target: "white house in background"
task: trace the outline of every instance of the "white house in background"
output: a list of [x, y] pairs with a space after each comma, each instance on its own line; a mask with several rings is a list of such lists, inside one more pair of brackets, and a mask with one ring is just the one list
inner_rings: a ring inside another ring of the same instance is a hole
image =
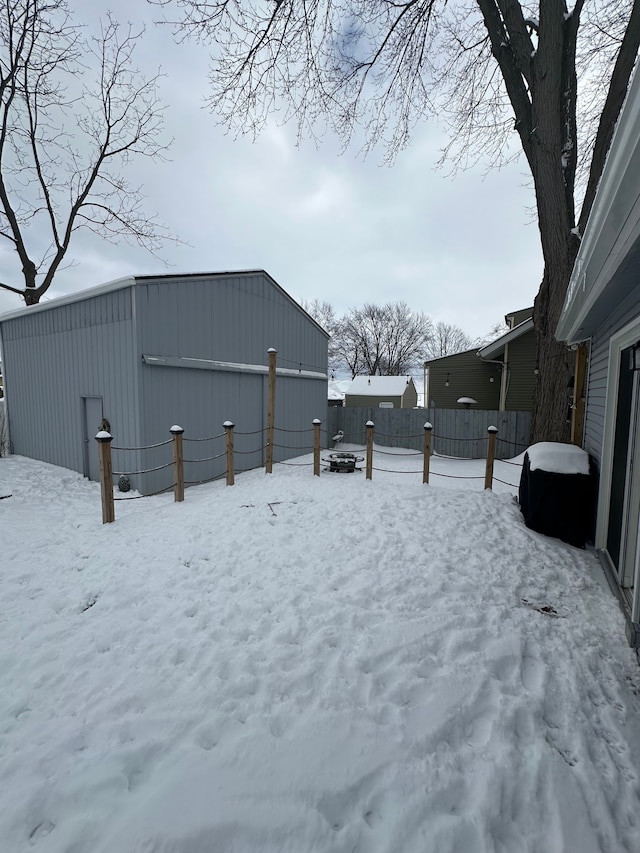
[[557, 332], [558, 339], [570, 345], [588, 343], [590, 352], [587, 376], [585, 425], [582, 444], [599, 468], [599, 481], [595, 543], [607, 576], [621, 603], [626, 619], [627, 636], [632, 646], [640, 647], [640, 539], [638, 530], [640, 514], [640, 75], [636, 71], [619, 120], [591, 214], [581, 244]]
[[351, 382], [348, 380], [340, 380], [330, 379], [328, 383], [328, 406], [343, 406], [345, 398], [345, 391]]
[[412, 377], [408, 376], [359, 376], [354, 378], [345, 393], [345, 405], [352, 407], [393, 408], [413, 408], [417, 406], [418, 395]]

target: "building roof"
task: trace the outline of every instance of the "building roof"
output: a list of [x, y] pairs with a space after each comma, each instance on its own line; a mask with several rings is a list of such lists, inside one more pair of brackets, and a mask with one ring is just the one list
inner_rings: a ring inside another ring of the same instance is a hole
[[527, 308], [509, 312], [505, 316], [505, 323], [511, 327], [515, 327], [529, 318], [533, 316], [533, 306]]
[[483, 347], [478, 351], [478, 355], [484, 359], [493, 359], [504, 353], [505, 346], [520, 337], [534, 328], [533, 320], [530, 316], [530, 318], [511, 329], [492, 342]]
[[465, 350], [461, 350], [453, 353], [424, 360], [424, 367], [437, 366], [439, 362], [445, 363], [448, 360], [455, 359], [459, 356], [473, 354], [477, 354], [477, 347]]
[[294, 305], [316, 326], [329, 338], [330, 334], [285, 290], [278, 283], [269, 273], [262, 269], [240, 270], [209, 272], [202, 272], [136, 275], [125, 276], [97, 286], [92, 287], [70, 294], [44, 301], [32, 306], [25, 306], [0, 315], [0, 322], [18, 317], [52, 309], [64, 305], [74, 303], [117, 290], [135, 286], [139, 283], [158, 281], [168, 282], [172, 280], [182, 281], [200, 278], [202, 279], [249, 276], [261, 274]]
[[399, 397], [403, 395], [408, 384], [414, 381], [408, 376], [357, 376], [352, 382], [345, 393], [352, 396], [395, 396]]
[[329, 380], [328, 385], [328, 399], [339, 400], [344, 400], [345, 394], [345, 389], [351, 383], [347, 380]]

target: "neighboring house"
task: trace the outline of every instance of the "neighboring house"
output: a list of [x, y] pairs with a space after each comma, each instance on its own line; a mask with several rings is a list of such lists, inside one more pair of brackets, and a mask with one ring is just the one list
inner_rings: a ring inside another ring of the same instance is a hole
[[346, 390], [345, 395], [345, 405], [349, 407], [399, 408], [413, 408], [417, 406], [417, 393], [413, 379], [409, 376], [356, 376]]
[[477, 400], [474, 408], [485, 410], [497, 410], [500, 396], [500, 372], [496, 365], [484, 362], [478, 358], [478, 350], [476, 348], [451, 355], [425, 361], [426, 383], [426, 397], [429, 408], [454, 409], [463, 407], [456, 401], [464, 396]]
[[338, 406], [339, 407], [344, 406], [345, 396], [344, 387], [348, 386], [349, 383], [342, 380], [329, 380], [328, 387], [328, 407]]
[[[640, 643], [640, 539], [638, 525], [640, 504], [640, 74], [635, 72], [615, 133], [590, 217], [583, 237], [557, 331], [558, 339], [570, 345], [590, 344], [584, 429], [575, 439], [587, 450], [599, 471], [599, 478], [595, 546], [612, 586], [618, 594], [626, 617], [628, 639], [636, 648]], [[576, 382], [579, 386], [581, 348], [577, 348]]]
[[494, 341], [479, 350], [477, 348], [426, 361], [425, 368], [428, 401], [430, 406], [440, 408], [459, 408], [458, 399], [465, 397], [475, 399], [474, 407], [480, 409], [506, 411], [531, 411], [533, 407], [533, 396], [537, 380], [536, 371], [536, 344], [532, 316], [532, 307], [507, 314], [504, 319], [509, 330]]
[[504, 317], [510, 329], [494, 341], [479, 350], [478, 355], [483, 361], [493, 363], [499, 371], [500, 387], [498, 411], [532, 411], [533, 401], [537, 381], [536, 358], [536, 339], [532, 316], [533, 309], [529, 308]]
[[[114, 436], [113, 446], [133, 449], [169, 440], [171, 425], [182, 426], [186, 438], [206, 438], [222, 434], [224, 420], [236, 423], [236, 468], [247, 469], [263, 465], [268, 381], [268, 348], [277, 349], [275, 428], [295, 431], [276, 434], [275, 460], [305, 452], [311, 440], [303, 431], [326, 412], [328, 334], [263, 270], [221, 273], [129, 277], [83, 292], [0, 316], [0, 329], [9, 431], [14, 452], [84, 473], [93, 480], [99, 477], [95, 435], [104, 425]], [[185, 445], [185, 460], [209, 459], [205, 464], [185, 463], [185, 481], [194, 482], [220, 475], [224, 470], [224, 458], [210, 459], [224, 450], [224, 442]], [[170, 460], [171, 447], [114, 453], [113, 471], [147, 471]], [[132, 476], [132, 486], [147, 494], [171, 484], [170, 469]]]

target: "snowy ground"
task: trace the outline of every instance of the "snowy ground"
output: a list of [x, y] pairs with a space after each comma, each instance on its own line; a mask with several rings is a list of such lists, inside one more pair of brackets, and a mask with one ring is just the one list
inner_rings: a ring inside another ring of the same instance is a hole
[[[101, 525], [99, 488], [75, 474], [17, 456], [0, 459], [0, 513], [0, 849], [9, 853], [411, 853], [609, 853], [640, 850], [640, 670], [625, 640], [621, 615], [593, 555], [528, 531], [507, 485], [483, 492], [484, 462], [433, 461], [432, 470], [481, 477], [470, 481], [437, 478], [424, 487], [418, 474], [324, 474], [314, 479], [309, 467], [276, 466], [270, 477], [261, 471], [240, 475], [231, 489], [221, 482], [188, 490], [183, 505], [166, 496], [116, 503], [116, 523]], [[419, 457], [376, 455], [375, 468], [421, 469]], [[517, 484], [519, 469], [498, 464], [498, 477]]]

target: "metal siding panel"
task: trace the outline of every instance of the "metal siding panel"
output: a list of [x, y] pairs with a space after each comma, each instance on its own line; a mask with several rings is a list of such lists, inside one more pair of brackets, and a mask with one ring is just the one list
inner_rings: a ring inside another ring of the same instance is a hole
[[[261, 402], [264, 377], [253, 374], [225, 373], [168, 367], [153, 367], [145, 365], [142, 370], [142, 382], [146, 402], [142, 440], [145, 445], [164, 441], [170, 437], [170, 428], [175, 422], [185, 429], [185, 460], [197, 460], [224, 453], [223, 422], [230, 419], [236, 424], [235, 447], [237, 454], [235, 470], [246, 470], [263, 464], [263, 441], [264, 414]], [[185, 481], [192, 482], [223, 475], [225, 470], [225, 458], [204, 463], [189, 462], [185, 467]], [[171, 468], [164, 471], [146, 475], [141, 482], [141, 490], [146, 493], [162, 489], [173, 482]], [[142, 455], [142, 467], [146, 469], [167, 462], [171, 457], [171, 447], [145, 451]], [[191, 439], [207, 439], [218, 436], [215, 440], [192, 442]]]
[[[278, 350], [277, 365], [290, 367], [301, 364], [306, 368], [327, 373], [326, 338], [303, 313], [280, 292], [263, 273], [147, 281], [137, 286], [141, 352], [244, 363], [268, 364], [267, 348], [274, 347]], [[172, 423], [177, 422], [189, 433], [203, 437], [221, 433], [223, 420], [232, 419], [236, 424], [238, 459], [243, 468], [263, 463], [262, 436], [259, 453], [243, 454], [241, 450], [254, 450], [249, 438], [240, 436], [241, 432], [254, 431], [265, 426], [267, 377], [141, 365], [140, 369], [141, 385], [141, 441], [146, 445], [165, 438]], [[278, 376], [276, 415], [280, 429], [300, 428], [282, 425], [301, 422], [310, 427], [313, 417], [321, 417], [326, 408], [326, 382]], [[155, 478], [148, 476], [144, 488], [148, 490]], [[304, 441], [295, 439], [294, 450], [302, 447]], [[169, 399], [178, 400], [178, 406], [166, 406]]]
[[[143, 284], [149, 293], [149, 303], [145, 307], [145, 318], [141, 340], [142, 351], [147, 353], [252, 363], [266, 364], [268, 347], [278, 349], [278, 361], [287, 367], [301, 364], [326, 373], [326, 337], [304, 314], [301, 309], [284, 296], [263, 273], [245, 275], [213, 276], [200, 279], [173, 279]], [[178, 340], [166, 329], [167, 311], [170, 322], [179, 330]]]
[[[326, 373], [326, 336], [262, 274], [191, 281], [138, 283], [135, 288], [136, 328], [134, 333], [131, 308], [134, 299], [130, 287], [4, 322], [7, 386], [22, 389], [14, 401], [12, 423], [21, 453], [83, 471], [83, 427], [81, 395], [102, 396], [105, 416], [110, 420], [115, 446], [134, 446], [169, 439], [169, 427], [177, 421], [191, 434], [210, 435], [221, 433], [223, 420], [236, 420], [239, 432], [261, 431], [257, 438], [236, 438], [237, 450], [252, 449], [254, 455], [238, 463], [241, 468], [256, 464], [255, 448], [248, 445], [259, 441], [258, 461], [261, 465], [267, 377], [147, 367], [141, 364], [140, 352], [198, 355], [248, 363], [267, 363], [267, 347], [276, 346], [280, 365], [297, 364]], [[282, 429], [310, 429], [313, 417], [321, 417], [326, 408], [326, 383], [318, 380], [278, 377], [277, 416]], [[141, 469], [141, 454], [114, 452], [114, 470]], [[294, 452], [301, 452], [310, 440], [304, 433], [292, 440]], [[69, 426], [64, 430], [46, 431], [45, 420]]]
[[[130, 319], [119, 320], [123, 313], [123, 294], [118, 291], [7, 321], [2, 327], [14, 341], [7, 349], [6, 362], [14, 391], [11, 402], [17, 452], [77, 471], [83, 472], [83, 422], [81, 397], [84, 393], [103, 397], [107, 406], [114, 406], [114, 393], [127, 351], [122, 345], [122, 335], [130, 335]], [[125, 410], [134, 402], [128, 398]]]

